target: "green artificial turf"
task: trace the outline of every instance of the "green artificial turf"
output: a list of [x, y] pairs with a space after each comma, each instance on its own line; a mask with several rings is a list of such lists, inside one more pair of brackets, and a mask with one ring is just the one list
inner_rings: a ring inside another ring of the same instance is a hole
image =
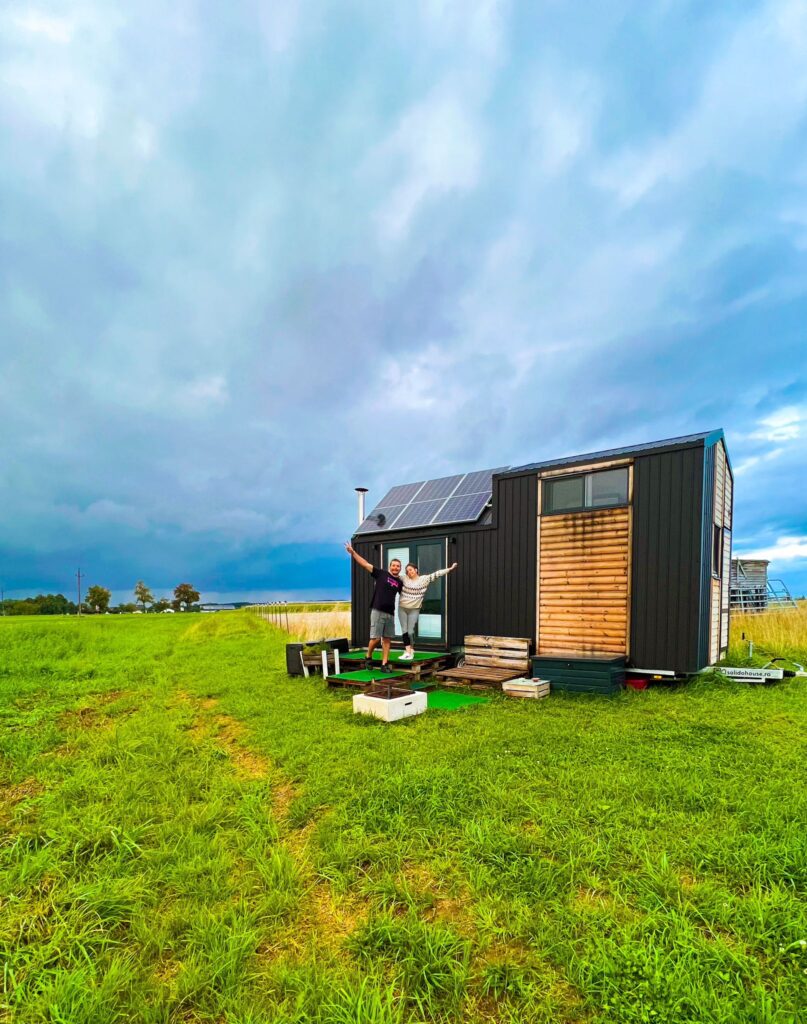
[[0, 952], [4, 964], [0, 1019], [11, 1024], [663, 1024], [797, 1024], [807, 1002], [807, 789], [804, 785], [807, 678], [757, 688], [707, 675], [677, 689], [662, 687], [617, 695], [558, 694], [541, 701], [511, 701], [494, 693], [471, 714], [425, 714], [389, 726], [352, 712], [351, 692], [285, 673], [286, 634], [246, 611], [209, 615], [0, 618]]
[[366, 682], [379, 681], [404, 678], [406, 674], [398, 672], [391, 672], [387, 673], [379, 670], [355, 670], [341, 673], [329, 676], [328, 679], [340, 679]]
[[428, 693], [428, 709], [453, 710], [462, 707], [471, 705], [487, 703], [489, 698], [448, 691], [433, 690]]
[[[415, 651], [413, 661], [427, 661], [442, 657], [450, 652], [431, 652]], [[353, 651], [348, 653], [340, 654], [340, 660], [366, 660], [366, 651]], [[394, 662], [399, 661], [404, 651], [390, 650], [389, 661]], [[373, 661], [381, 661], [383, 656], [381, 651], [375, 650], [373, 656]]]

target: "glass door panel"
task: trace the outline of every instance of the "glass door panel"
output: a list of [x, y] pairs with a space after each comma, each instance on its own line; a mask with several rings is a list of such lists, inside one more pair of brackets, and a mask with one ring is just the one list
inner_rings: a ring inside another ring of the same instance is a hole
[[[405, 577], [405, 567], [408, 562], [415, 560], [410, 557], [410, 548], [407, 546], [399, 546], [385, 548], [385, 567], [389, 568], [390, 563], [395, 559], [401, 560], [401, 575]], [[398, 602], [396, 599], [395, 626], [396, 636], [400, 637], [402, 633], [402, 629], [397, 610], [398, 606]]]
[[[419, 618], [416, 637], [425, 640], [442, 642], [445, 638], [445, 576], [431, 582], [427, 590]], [[445, 567], [445, 540], [415, 543], [411, 548], [411, 561], [417, 564], [419, 573], [424, 575]]]

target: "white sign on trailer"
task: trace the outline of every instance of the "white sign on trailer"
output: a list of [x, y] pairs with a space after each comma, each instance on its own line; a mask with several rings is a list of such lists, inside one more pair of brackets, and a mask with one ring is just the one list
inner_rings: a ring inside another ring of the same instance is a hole
[[771, 668], [743, 668], [727, 667], [721, 666], [719, 671], [730, 678], [741, 681], [748, 681], [761, 682], [782, 680], [784, 677], [784, 670]]

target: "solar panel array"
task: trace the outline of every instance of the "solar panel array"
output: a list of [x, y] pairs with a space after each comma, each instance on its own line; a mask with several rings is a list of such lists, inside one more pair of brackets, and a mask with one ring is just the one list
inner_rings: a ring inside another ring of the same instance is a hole
[[393, 487], [358, 528], [357, 534], [375, 533], [426, 526], [468, 522], [475, 522], [490, 503], [492, 492], [492, 479], [494, 474], [504, 472], [508, 467], [496, 468]]

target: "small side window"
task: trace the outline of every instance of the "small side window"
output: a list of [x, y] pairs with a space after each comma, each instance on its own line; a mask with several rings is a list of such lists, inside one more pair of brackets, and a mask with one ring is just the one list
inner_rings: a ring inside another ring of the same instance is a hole
[[722, 570], [722, 555], [723, 533], [722, 528], [713, 523], [712, 567], [712, 574], [716, 577], [720, 578]]

